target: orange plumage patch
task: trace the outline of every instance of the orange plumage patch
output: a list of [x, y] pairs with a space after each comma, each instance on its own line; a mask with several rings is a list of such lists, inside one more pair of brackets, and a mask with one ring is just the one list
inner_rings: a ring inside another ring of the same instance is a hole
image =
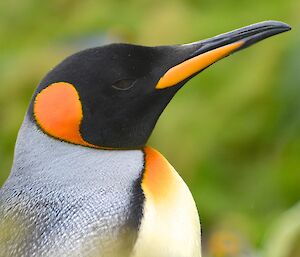
[[154, 149], [149, 147], [144, 147], [145, 157], [145, 169], [143, 178], [142, 183], [142, 188], [146, 196], [151, 197], [154, 201], [158, 202], [169, 199], [174, 193], [174, 189], [176, 188], [177, 181], [174, 176], [173, 167], [169, 163], [159, 152]]
[[50, 85], [39, 93], [36, 97], [34, 104], [34, 113], [36, 120], [39, 125], [45, 132], [54, 137], [71, 143], [89, 146], [93, 146], [83, 139], [80, 133], [80, 125], [83, 115], [81, 102], [78, 93], [72, 84], [65, 82], [58, 82]]

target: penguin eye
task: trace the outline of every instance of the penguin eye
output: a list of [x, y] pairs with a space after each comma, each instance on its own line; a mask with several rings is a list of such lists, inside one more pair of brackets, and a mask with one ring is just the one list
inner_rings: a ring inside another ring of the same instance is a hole
[[122, 79], [117, 81], [112, 84], [112, 87], [117, 90], [121, 90], [123, 91], [131, 89], [135, 84], [136, 83], [136, 79]]

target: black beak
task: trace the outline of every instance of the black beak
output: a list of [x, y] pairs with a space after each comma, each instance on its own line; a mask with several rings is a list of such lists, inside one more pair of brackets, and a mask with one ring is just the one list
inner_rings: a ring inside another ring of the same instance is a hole
[[235, 30], [219, 35], [209, 39], [196, 42], [191, 44], [199, 45], [199, 49], [195, 51], [194, 55], [197, 55], [213, 49], [227, 45], [236, 42], [240, 41], [244, 42], [242, 46], [234, 51], [237, 51], [243, 49], [252, 45], [262, 40], [272, 36], [278, 34], [291, 30], [290, 26], [282, 22], [274, 21], [265, 21], [258, 23], [254, 24]]
[[[156, 87], [157, 89], [161, 89], [173, 86], [201, 71], [217, 61], [235, 52], [250, 46], [262, 40], [277, 34], [291, 30], [290, 26], [284, 23], [276, 21], [265, 21], [245, 27], [208, 39], [184, 45], [178, 46], [179, 53], [181, 47], [186, 56], [182, 62], [170, 68], [160, 79]], [[188, 51], [189, 55], [186, 55]]]

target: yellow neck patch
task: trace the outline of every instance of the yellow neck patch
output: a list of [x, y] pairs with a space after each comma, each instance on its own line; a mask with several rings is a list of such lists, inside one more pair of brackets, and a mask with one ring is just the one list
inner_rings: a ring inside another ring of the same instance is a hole
[[141, 221], [138, 238], [133, 251], [133, 257], [201, 257], [200, 226], [198, 214], [196, 206], [192, 196], [187, 186], [172, 166], [159, 152], [154, 149], [149, 147], [144, 147], [145, 159], [145, 168], [141, 185], [145, 198], [143, 213], [143, 218]]
[[172, 172], [170, 172], [172, 169], [171, 165], [168, 162], [159, 152], [154, 149], [149, 147], [144, 147], [145, 157], [145, 171], [143, 177], [142, 183], [142, 187], [147, 196], [151, 196], [157, 203], [162, 201], [163, 202], [172, 197], [173, 192], [172, 191], [173, 188], [176, 188], [176, 181]]

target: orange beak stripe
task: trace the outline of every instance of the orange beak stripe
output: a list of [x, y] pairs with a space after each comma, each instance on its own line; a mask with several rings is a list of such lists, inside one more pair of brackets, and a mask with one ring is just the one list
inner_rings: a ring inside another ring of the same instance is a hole
[[156, 84], [156, 89], [162, 89], [173, 86], [196, 73], [206, 68], [210, 65], [219, 60], [227, 56], [242, 46], [244, 43], [243, 41], [239, 41], [234, 43], [217, 48], [199, 55], [185, 61], [169, 69], [160, 79], [157, 85]]

